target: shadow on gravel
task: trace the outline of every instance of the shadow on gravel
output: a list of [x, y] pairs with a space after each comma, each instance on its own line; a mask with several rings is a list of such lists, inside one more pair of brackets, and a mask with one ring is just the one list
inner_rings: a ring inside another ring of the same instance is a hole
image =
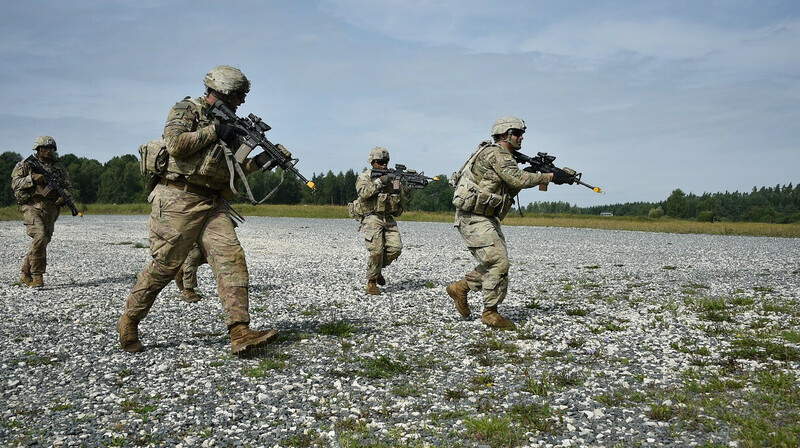
[[97, 279], [89, 281], [60, 284], [51, 284], [45, 283], [45, 289], [64, 289], [78, 287], [85, 287], [100, 286], [108, 284], [126, 284], [132, 287], [136, 280], [136, 275], [127, 275], [125, 276], [104, 278], [102, 279]]

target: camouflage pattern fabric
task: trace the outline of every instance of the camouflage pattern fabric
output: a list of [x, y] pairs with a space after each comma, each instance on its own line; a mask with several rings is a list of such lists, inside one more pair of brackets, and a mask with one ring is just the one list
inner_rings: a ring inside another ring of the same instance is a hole
[[[54, 232], [54, 225], [60, 214], [60, 207], [55, 204], [55, 200], [59, 197], [57, 193], [42, 185], [33, 183], [31, 168], [22, 160], [12, 170], [11, 185], [18, 200], [22, 199], [18, 209], [22, 212], [27, 235], [31, 237], [32, 241], [23, 266], [30, 266], [30, 274], [41, 274], [45, 273], [47, 263], [46, 258], [46, 249]], [[68, 196], [72, 197], [72, 187], [67, 171], [58, 161], [48, 162], [40, 161], [43, 167], [50, 172], [58, 171], [64, 181], [63, 190]]]
[[182, 265], [183, 277], [183, 286], [187, 289], [196, 289], [198, 284], [197, 279], [197, 269], [203, 264], [207, 262], [196, 242], [192, 247], [190, 251]]
[[373, 214], [365, 216], [362, 222], [362, 228], [364, 235], [366, 248], [369, 254], [367, 263], [366, 280], [375, 280], [382, 273], [382, 269], [388, 266], [401, 255], [403, 247], [396, 221], [391, 215], [384, 215]]
[[207, 257], [215, 276], [222, 305], [224, 320], [228, 327], [238, 323], [249, 323], [250, 318], [248, 310], [249, 302], [248, 292], [249, 276], [244, 253], [236, 234], [224, 200], [218, 197], [210, 198], [158, 184], [148, 198], [152, 205], [152, 211], [148, 223], [150, 227], [150, 248], [153, 259], [137, 276], [137, 281], [127, 299], [124, 313], [134, 321], [142, 320], [148, 313], [160, 291], [172, 280], [191, 250], [194, 243], [198, 243]]
[[377, 179], [371, 179], [371, 170], [367, 169], [358, 176], [356, 183], [356, 190], [365, 215], [361, 222], [361, 228], [364, 234], [366, 248], [369, 254], [366, 274], [367, 280], [376, 280], [381, 273], [383, 268], [389, 265], [400, 256], [402, 249], [402, 243], [397, 225], [394, 216], [399, 216], [403, 211], [403, 206], [410, 198], [410, 188], [402, 187], [399, 192], [393, 192], [391, 185], [384, 185]]
[[469, 250], [479, 264], [465, 276], [471, 291], [482, 291], [483, 296], [484, 308], [496, 306], [503, 302], [507, 294], [509, 263], [506, 241], [500, 225], [500, 221], [495, 217], [489, 217], [458, 211], [456, 215], [456, 225]]

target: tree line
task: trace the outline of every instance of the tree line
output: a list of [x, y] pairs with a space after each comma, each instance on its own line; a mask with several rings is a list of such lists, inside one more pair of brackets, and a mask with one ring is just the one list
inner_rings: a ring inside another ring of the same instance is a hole
[[[579, 207], [562, 201], [530, 203], [522, 208], [524, 213], [597, 215], [608, 213], [618, 216], [645, 216], [656, 218], [662, 216], [701, 221], [738, 221], [784, 223], [800, 222], [800, 185], [795, 187], [791, 184], [754, 188], [748, 193], [735, 192], [688, 194], [679, 189], [673, 190], [668, 198], [660, 202], [637, 202], [587, 207]], [[116, 156], [104, 164], [92, 159], [65, 154], [59, 159], [70, 174], [76, 203], [110, 203], [115, 204], [145, 202], [147, 194], [145, 190], [146, 178], [141, 175], [138, 156], [132, 155]], [[280, 169], [270, 172], [257, 172], [247, 178], [254, 196], [259, 200], [280, 184], [273, 196], [265, 204], [311, 204], [344, 205], [356, 198], [355, 184], [358, 175], [353, 169], [335, 174], [331, 171], [312, 175], [311, 180], [317, 185], [314, 192], [290, 172], [283, 173]], [[453, 188], [449, 186], [447, 176], [439, 175], [439, 180], [430, 182], [424, 189], [414, 189], [407, 209], [433, 212], [452, 211]], [[0, 207], [16, 203], [10, 185], [10, 176], [13, 168], [22, 158], [17, 152], [5, 152], [0, 155]]]

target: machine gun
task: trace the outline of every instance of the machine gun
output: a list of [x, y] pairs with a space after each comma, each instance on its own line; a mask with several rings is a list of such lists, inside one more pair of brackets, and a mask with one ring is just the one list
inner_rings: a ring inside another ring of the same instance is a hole
[[49, 171], [45, 169], [37, 158], [33, 155], [30, 155], [25, 161], [33, 173], [39, 174], [44, 176], [47, 183], [47, 186], [50, 190], [55, 191], [69, 208], [73, 216], [81, 214], [76, 207], [73, 201], [63, 190], [64, 180], [60, 173], [57, 171]]
[[[211, 117], [216, 118], [225, 123], [232, 125], [242, 138], [242, 144], [232, 156], [237, 163], [234, 167], [232, 161], [228, 159], [229, 169], [235, 169], [243, 181], [247, 191], [247, 197], [254, 204], [261, 203], [267, 200], [278, 188], [283, 183], [284, 175], [287, 170], [293, 173], [311, 189], [315, 190], [314, 183], [305, 178], [295, 167], [299, 160], [291, 157], [290, 153], [280, 144], [275, 145], [268, 140], [264, 134], [272, 128], [260, 118], [251, 113], [245, 118], [238, 117], [234, 111], [221, 100], [217, 100], [210, 107], [207, 114]], [[257, 147], [261, 147], [272, 159], [272, 163], [265, 164], [260, 170], [264, 171], [276, 166], [282, 168], [281, 182], [264, 198], [260, 201], [255, 201], [240, 166], [245, 160], [251, 151]], [[231, 172], [231, 189], [238, 194], [234, 186], [234, 176]]]
[[429, 180], [438, 180], [438, 177], [426, 177], [423, 172], [418, 172], [415, 170], [407, 170], [405, 165], [400, 164], [396, 164], [394, 169], [372, 169], [371, 174], [371, 179], [379, 178], [386, 175], [392, 184], [394, 190], [399, 190], [401, 181], [413, 188], [423, 188], [427, 185]]
[[[518, 163], [525, 163], [531, 165], [523, 169], [529, 172], [552, 173], [559, 169], [565, 172], [571, 178], [567, 183], [571, 184], [576, 183], [584, 186], [592, 190], [597, 193], [604, 193], [602, 189], [588, 184], [581, 181], [582, 174], [570, 168], [557, 168], [552, 162], [557, 158], [544, 152], [538, 152], [536, 156], [532, 157], [528, 156], [517, 151], [513, 151], [512, 155]], [[540, 190], [547, 191], [547, 185], [539, 185]]]

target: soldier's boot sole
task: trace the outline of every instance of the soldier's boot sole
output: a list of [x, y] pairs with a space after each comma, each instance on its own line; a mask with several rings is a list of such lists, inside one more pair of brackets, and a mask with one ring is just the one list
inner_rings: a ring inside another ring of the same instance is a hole
[[468, 317], [471, 313], [468, 303], [467, 296], [469, 289], [466, 280], [462, 279], [463, 280], [449, 284], [446, 288], [447, 293], [454, 301], [457, 310], [462, 317]]
[[239, 356], [246, 355], [251, 351], [267, 345], [275, 341], [279, 335], [278, 330], [272, 329], [265, 331], [255, 331], [247, 328], [245, 334], [232, 340], [231, 345], [232, 354]]
[[513, 322], [507, 319], [501, 315], [495, 310], [488, 309], [484, 309], [482, 316], [482, 323], [490, 327], [501, 330], [514, 330], [517, 326]]
[[31, 286], [33, 279], [33, 277], [29, 274], [22, 273], [20, 278], [19, 281], [20, 284], [26, 286]]
[[377, 285], [384, 286], [386, 285], [386, 281], [382, 274], [379, 274], [376, 280]]
[[143, 347], [138, 337], [138, 323], [129, 318], [124, 314], [118, 319], [117, 327], [120, 337], [120, 346], [127, 352], [133, 353], [142, 351]]

